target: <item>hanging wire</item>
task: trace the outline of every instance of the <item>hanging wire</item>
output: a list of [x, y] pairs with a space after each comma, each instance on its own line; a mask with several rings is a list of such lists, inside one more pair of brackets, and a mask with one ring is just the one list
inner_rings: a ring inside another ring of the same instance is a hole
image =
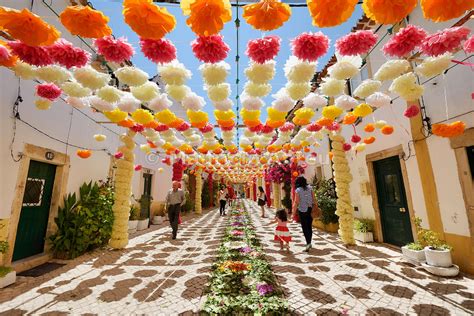
[[10, 153], [11, 157], [14, 162], [19, 162], [22, 158], [23, 157], [22, 153], [18, 153], [16, 158], [13, 152], [13, 148], [15, 141], [16, 137], [17, 123], [17, 119], [20, 119], [19, 110], [19, 106], [22, 101], [23, 103], [23, 100], [21, 96], [21, 80], [22, 79], [18, 78], [18, 90], [17, 97], [14, 103], [12, 111], [13, 124], [12, 133], [12, 139], [10, 145]]
[[236, 3], [237, 4], [236, 9], [236, 17], [235, 21], [236, 31], [236, 58], [235, 56], [236, 62], [236, 113], [236, 132], [237, 144], [235, 145], [239, 146], [240, 132], [239, 124], [240, 120], [240, 105], [239, 107], [240, 99], [240, 95], [239, 86], [240, 80], [239, 76], [240, 68], [239, 43], [240, 43], [239, 38], [240, 23], [239, 14], [239, 0], [237, 0]]

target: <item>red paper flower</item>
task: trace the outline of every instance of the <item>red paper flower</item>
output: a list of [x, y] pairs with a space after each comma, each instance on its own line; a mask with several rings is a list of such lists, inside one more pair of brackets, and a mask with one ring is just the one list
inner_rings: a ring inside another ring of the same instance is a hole
[[142, 165], [136, 165], [134, 168], [135, 171], [140, 171], [142, 169]]
[[168, 63], [175, 59], [176, 59], [176, 48], [170, 40], [163, 38], [158, 40], [148, 39], [144, 39], [140, 39], [140, 44], [141, 50], [146, 57], [153, 62], [160, 64]]
[[73, 44], [63, 39], [60, 39], [52, 45], [47, 48], [49, 54], [53, 61], [54, 62], [69, 69], [73, 67], [77, 67], [80, 68], [85, 66], [89, 62], [91, 55], [83, 49], [73, 46]]
[[264, 125], [260, 124], [253, 127], [251, 127], [248, 129], [252, 132], [256, 133], [260, 133], [263, 127], [263, 126]]
[[321, 130], [322, 128], [322, 126], [314, 122], [315, 123], [312, 123], [306, 127], [307, 130], [311, 132], [317, 132]]
[[339, 123], [335, 122], [334, 122], [328, 126], [326, 126], [326, 129], [332, 131], [336, 131], [340, 130], [341, 127]]
[[221, 126], [221, 130], [224, 131], [230, 131], [234, 129], [235, 125], [235, 123], [231, 126]]
[[418, 115], [420, 111], [419, 107], [416, 105], [411, 105], [405, 110], [404, 115], [405, 117], [410, 118], [414, 117]]
[[183, 132], [189, 129], [191, 126], [188, 122], [184, 122], [182, 123], [177, 127], [176, 128], [177, 131], [182, 132]]
[[351, 150], [352, 146], [350, 145], [352, 144], [346, 143], [343, 144], [343, 149], [344, 151], [348, 151]]
[[111, 36], [106, 36], [95, 40], [94, 43], [97, 48], [99, 54], [103, 56], [107, 61], [112, 62], [119, 63], [119, 64], [131, 59], [134, 54], [134, 50], [132, 46], [127, 42], [125, 38], [116, 39]]
[[359, 55], [368, 53], [371, 48], [376, 44], [378, 37], [373, 31], [367, 30], [361, 30], [354, 32], [350, 33], [337, 40], [335, 45], [337, 50], [341, 55], [345, 55], [350, 56]]
[[216, 63], [221, 61], [226, 58], [230, 48], [223, 40], [223, 35], [212, 35], [210, 36], [200, 36], [194, 40], [191, 44], [193, 52], [197, 59], [203, 62], [208, 63]]
[[138, 133], [139, 133], [143, 132], [145, 128], [144, 127], [142, 124], [139, 124], [137, 123], [133, 125], [130, 129], [135, 132]]
[[1, 45], [0, 46], [0, 62], [3, 62], [8, 60], [12, 56], [9, 51], [5, 46]]
[[403, 28], [388, 41], [383, 47], [383, 52], [388, 56], [392, 56], [401, 58], [405, 56], [420, 46], [423, 41], [427, 37], [427, 32], [423, 29], [417, 26], [413, 25], [409, 25]]
[[114, 156], [117, 160], [118, 159], [122, 158], [124, 154], [122, 152], [118, 152], [114, 154]]
[[205, 133], [209, 132], [213, 130], [213, 125], [211, 123], [207, 123], [204, 127], [198, 129], [202, 132], [200, 133]]
[[159, 126], [155, 127], [155, 131], [159, 132], [163, 132], [169, 130], [169, 127], [167, 125], [163, 124], [159, 124], [157, 125]]
[[59, 87], [52, 83], [43, 83], [45, 84], [40, 84], [36, 86], [36, 94], [40, 97], [53, 101], [60, 97], [62, 92], [62, 91]]
[[474, 35], [473, 35], [465, 42], [463, 47], [466, 53], [471, 54], [469, 53], [474, 53]]
[[453, 27], [435, 33], [426, 37], [421, 46], [421, 49], [424, 54], [430, 56], [437, 56], [442, 55], [447, 52], [453, 52], [460, 47], [462, 41], [467, 39], [470, 33], [469, 28], [465, 27]]
[[355, 134], [351, 137], [351, 141], [354, 143], [357, 143], [361, 141], [361, 137], [359, 135]]
[[267, 125], [264, 125], [262, 128], [261, 133], [265, 134], [270, 133], [274, 131], [274, 128], [271, 127]]
[[293, 123], [287, 122], [284, 125], [278, 129], [282, 132], [285, 132], [294, 130], [295, 126]]
[[315, 33], [303, 33], [292, 40], [292, 51], [295, 56], [302, 60], [310, 61], [315, 61], [322, 56], [327, 53], [329, 46], [329, 38], [321, 32]]
[[36, 46], [29, 46], [23, 43], [18, 41], [10, 42], [9, 41], [8, 45], [11, 49], [13, 54], [18, 56], [20, 60], [31, 65], [38, 66], [45, 66], [49, 65], [53, 63], [53, 61], [46, 47]]
[[260, 39], [250, 40], [247, 45], [246, 53], [252, 61], [262, 64], [269, 60], [273, 60], [278, 53], [280, 48], [281, 39], [277, 36], [267, 36]]

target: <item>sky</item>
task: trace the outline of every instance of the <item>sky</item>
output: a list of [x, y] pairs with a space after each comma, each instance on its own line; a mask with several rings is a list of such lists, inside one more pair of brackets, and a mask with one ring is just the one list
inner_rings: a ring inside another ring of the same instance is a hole
[[[314, 32], [321, 31], [331, 39], [331, 47], [327, 54], [318, 60], [318, 70], [322, 69], [334, 53], [334, 44], [336, 40], [350, 31], [362, 15], [361, 5], [357, 5], [355, 10], [350, 19], [341, 25], [336, 27], [320, 29], [312, 25], [311, 19], [307, 7], [293, 7], [290, 19], [279, 29], [269, 32], [263, 32], [253, 29], [242, 17], [242, 8], [239, 8], [240, 27], [239, 32], [239, 48], [237, 52], [237, 44], [236, 27], [234, 22], [236, 14], [236, 7], [232, 8], [232, 20], [226, 24], [221, 33], [224, 37], [224, 41], [229, 45], [231, 49], [226, 61], [231, 67], [231, 72], [226, 81], [231, 84], [232, 91], [231, 98], [234, 102], [234, 111], [236, 107], [236, 95], [242, 93], [246, 78], [243, 72], [248, 65], [249, 59], [245, 54], [247, 41], [269, 35], [277, 35], [282, 39], [281, 48], [276, 60], [276, 74], [274, 79], [270, 82], [272, 86], [272, 93], [264, 99], [266, 107], [270, 105], [272, 101], [271, 94], [275, 93], [286, 84], [283, 68], [287, 59], [291, 56], [290, 40], [304, 32]], [[204, 90], [203, 82], [198, 68], [202, 63], [193, 55], [190, 43], [197, 37], [186, 24], [187, 17], [184, 16], [178, 4], [159, 3], [159, 5], [167, 8], [169, 12], [175, 16], [177, 21], [176, 28], [165, 37], [173, 42], [177, 49], [177, 59], [194, 74], [187, 84], [193, 91], [206, 99], [206, 105], [203, 110], [209, 113], [210, 122], [214, 123], [213, 107]], [[122, 11], [122, 1], [116, 0], [92, 0], [94, 7], [110, 17], [109, 25], [113, 30], [113, 34], [117, 37], [126, 37], [130, 43], [134, 46], [136, 53], [132, 60], [133, 64], [146, 72], [152, 77], [157, 74], [157, 66], [142, 55], [139, 48], [139, 40], [137, 36], [123, 20]], [[237, 76], [235, 57], [238, 53], [240, 57], [239, 83], [239, 92], [235, 84]], [[264, 106], [261, 112], [261, 121], [265, 122], [267, 114]]]

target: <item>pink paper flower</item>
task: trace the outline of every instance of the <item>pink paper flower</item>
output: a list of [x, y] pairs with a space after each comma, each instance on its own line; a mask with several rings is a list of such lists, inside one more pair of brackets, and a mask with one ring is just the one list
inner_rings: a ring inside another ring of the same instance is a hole
[[465, 42], [463, 47], [466, 53], [474, 53], [474, 35], [473, 35]]
[[352, 147], [351, 144], [347, 143], [344, 143], [343, 146], [343, 150], [347, 152], [347, 151], [351, 150]]
[[125, 38], [120, 38], [116, 39], [111, 36], [104, 36], [106, 37], [99, 38], [94, 41], [94, 45], [97, 47], [98, 53], [104, 57], [107, 61], [114, 62], [119, 64], [131, 59], [135, 52], [132, 46], [127, 42]]
[[11, 49], [13, 54], [18, 56], [20, 60], [31, 65], [36, 66], [46, 66], [52, 64], [53, 62], [48, 50], [47, 47], [35, 46], [29, 46], [19, 41], [8, 42], [8, 45]]
[[353, 56], [368, 53], [371, 48], [376, 44], [378, 37], [373, 31], [367, 30], [362, 30], [350, 33], [337, 40], [335, 45], [337, 50], [341, 55], [348, 56]]
[[203, 62], [208, 63], [216, 63], [221, 61], [226, 58], [230, 48], [223, 40], [223, 36], [219, 35], [212, 35], [210, 36], [200, 36], [194, 40], [191, 44], [193, 52], [196, 58]]
[[209, 132], [213, 130], [213, 125], [211, 123], [207, 123], [205, 126], [199, 129], [202, 132], [200, 133], [205, 133]]
[[279, 128], [279, 131], [284, 132], [290, 131], [294, 130], [295, 126], [293, 123], [288, 122], [287, 121], [284, 125]]
[[80, 68], [85, 66], [89, 62], [91, 55], [87, 52], [80, 48], [76, 47], [71, 43], [64, 39], [60, 39], [52, 45], [47, 47], [48, 52], [53, 61], [58, 64], [69, 69], [69, 68], [76, 67]]
[[124, 154], [121, 152], [116, 152], [114, 155], [115, 158], [118, 159], [122, 158]]
[[176, 59], [176, 48], [170, 40], [163, 38], [158, 40], [150, 39], [141, 39], [140, 44], [141, 50], [146, 57], [153, 62], [159, 64], [163, 64], [168, 63], [175, 59]]
[[136, 165], [134, 168], [135, 171], [140, 171], [142, 169], [142, 165]]
[[435, 33], [426, 37], [421, 46], [421, 49], [424, 54], [433, 57], [441, 55], [448, 52], [453, 52], [460, 47], [462, 41], [467, 39], [470, 33], [469, 28], [465, 27], [453, 27]]
[[383, 50], [384, 54], [388, 56], [392, 56], [400, 58], [407, 55], [421, 45], [423, 41], [427, 36], [427, 32], [423, 29], [417, 26], [413, 25], [409, 25], [402, 29], [396, 34], [383, 46]]
[[280, 50], [281, 38], [277, 36], [267, 36], [262, 38], [248, 41], [246, 53], [253, 62], [262, 64], [269, 60], [273, 60], [276, 56]]
[[0, 45], [0, 62], [2, 62], [7, 60], [12, 57], [9, 51], [6, 46]]
[[331, 123], [331, 125], [327, 126], [326, 125], [326, 129], [332, 131], [337, 131], [341, 129], [341, 127], [339, 123], [335, 122]]
[[420, 111], [419, 107], [416, 105], [411, 105], [405, 110], [404, 115], [405, 117], [410, 118], [414, 117], [418, 115]]
[[234, 129], [235, 125], [235, 122], [233, 125], [229, 126], [221, 126], [221, 130], [224, 131], [230, 131]]
[[189, 129], [191, 126], [188, 122], [184, 122], [176, 128], [177, 131], [182, 132], [183, 132]]
[[46, 83], [42, 84], [38, 84], [36, 87], [36, 93], [38, 96], [48, 100], [53, 101], [60, 97], [62, 92], [62, 91], [59, 87], [52, 83]]
[[322, 128], [322, 126], [314, 122], [314, 123], [309, 124], [306, 128], [308, 131], [313, 132], [317, 132], [321, 130]]
[[298, 58], [302, 60], [310, 61], [315, 61], [327, 53], [329, 46], [329, 38], [321, 32], [315, 33], [303, 33], [292, 40], [292, 50], [294, 55]]

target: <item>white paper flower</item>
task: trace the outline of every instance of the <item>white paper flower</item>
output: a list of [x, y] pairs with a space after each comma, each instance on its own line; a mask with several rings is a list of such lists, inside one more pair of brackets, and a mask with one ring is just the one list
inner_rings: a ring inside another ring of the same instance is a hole
[[450, 65], [451, 61], [453, 58], [452, 54], [448, 53], [437, 57], [428, 57], [415, 69], [416, 73], [428, 78], [433, 77], [439, 75], [445, 71]]
[[254, 97], [250, 96], [245, 93], [243, 93], [240, 98], [241, 103], [243, 108], [244, 108], [248, 110], [260, 110], [264, 104], [262, 99], [258, 97]]
[[338, 61], [333, 65], [328, 68], [328, 73], [330, 77], [335, 79], [342, 80], [348, 79], [354, 77], [359, 71], [359, 69], [352, 64], [353, 63], [342, 61]]
[[366, 101], [366, 103], [373, 107], [378, 108], [389, 105], [391, 101], [391, 98], [387, 95], [383, 93], [379, 92], [375, 92], [375, 93], [367, 97], [365, 101]]
[[291, 110], [295, 105], [295, 102], [293, 98], [291, 98], [286, 89], [282, 88], [277, 93], [272, 96], [272, 97], [276, 99], [272, 102], [272, 107], [276, 110], [280, 112], [287, 112]]
[[107, 74], [101, 73], [89, 66], [79, 68], [74, 70], [74, 78], [83, 86], [92, 90], [97, 90], [107, 85], [110, 80], [110, 76]]
[[255, 63], [251, 62], [249, 66], [245, 71], [245, 74], [249, 80], [255, 83], [260, 84], [265, 84], [272, 80], [275, 74], [275, 61], [271, 60], [263, 64]]
[[218, 110], [222, 111], [226, 111], [232, 109], [233, 105], [233, 103], [231, 99], [228, 98], [222, 101], [216, 102], [213, 103], [215, 108]]
[[227, 63], [222, 61], [217, 63], [207, 63], [203, 64], [198, 68], [201, 72], [204, 81], [206, 85], [216, 85], [225, 82], [227, 77], [230, 70], [230, 65]]
[[55, 84], [59, 85], [71, 79], [71, 73], [66, 69], [62, 67], [55, 65], [48, 65], [50, 66], [41, 67], [37, 68], [36, 72], [36, 77], [40, 80], [51, 83], [55, 83]]
[[144, 84], [148, 81], [148, 74], [139, 68], [128, 66], [117, 69], [114, 73], [115, 75], [119, 80], [119, 81], [132, 87], [135, 86], [140, 86]]
[[121, 99], [117, 106], [122, 111], [131, 113], [133, 112], [140, 107], [140, 101], [138, 100], [130, 94], [126, 93]]
[[383, 81], [392, 80], [405, 73], [409, 70], [410, 64], [407, 60], [397, 59], [395, 60], [390, 60], [384, 63], [375, 74], [374, 77], [375, 80]]
[[311, 89], [311, 86], [309, 82], [303, 83], [298, 83], [288, 82], [285, 87], [288, 94], [294, 101], [300, 100], [307, 96]]
[[88, 88], [83, 87], [82, 85], [74, 81], [70, 82], [65, 82], [65, 83], [61, 85], [61, 90], [62, 89], [64, 93], [72, 97], [81, 98], [89, 96], [92, 94], [92, 91]]
[[153, 110], [157, 112], [159, 112], [167, 109], [172, 106], [172, 101], [168, 99], [168, 95], [166, 94], [160, 94], [157, 96], [148, 103], [148, 107]]
[[335, 104], [336, 106], [341, 108], [344, 110], [348, 111], [356, 107], [359, 103], [357, 100], [350, 96], [346, 95], [342, 95], [337, 98], [336, 97]]
[[66, 98], [66, 103], [72, 106], [72, 107], [80, 109], [90, 107], [89, 100], [88, 98], [84, 98], [72, 97], [71, 96]]
[[36, 73], [37, 67], [31, 65], [20, 61], [17, 61], [15, 65], [12, 68], [16, 76], [24, 80], [31, 80], [35, 78], [36, 77]]
[[205, 101], [203, 98], [192, 92], [191, 92], [183, 98], [182, 102], [182, 106], [186, 109], [191, 109], [189, 110], [197, 111], [201, 110], [204, 106], [205, 105]]
[[184, 65], [176, 60], [174, 60], [167, 64], [158, 67], [158, 71], [160, 75], [162, 80], [167, 84], [178, 85], [183, 85], [186, 81], [186, 80], [190, 79], [192, 75], [190, 71], [186, 69]]
[[382, 85], [382, 84], [379, 80], [366, 79], [357, 87], [353, 94], [355, 96], [359, 98], [364, 99], [368, 97], [370, 95], [378, 91]]
[[206, 86], [206, 89], [209, 97], [213, 102], [217, 102], [222, 101], [228, 98], [231, 92], [230, 85], [227, 83], [222, 83], [222, 84], [210, 86]]
[[120, 99], [122, 95], [122, 92], [116, 88], [112, 86], [105, 86], [98, 90], [96, 94], [99, 97], [103, 100], [112, 104], [117, 103]]
[[333, 78], [325, 77], [327, 78], [323, 78], [323, 82], [322, 82], [320, 87], [321, 93], [329, 97], [331, 97], [339, 95], [343, 93], [346, 86], [346, 82], [343, 80], [338, 80]]
[[96, 96], [91, 96], [93, 97], [90, 97], [89, 101], [92, 107], [96, 108], [98, 110], [103, 112], [108, 111], [112, 111], [114, 108], [114, 106], [108, 102], [107, 102]]
[[286, 78], [290, 81], [296, 83], [305, 83], [310, 81], [314, 77], [316, 70], [317, 66], [317, 62], [313, 62], [303, 61], [294, 56], [290, 56], [285, 65], [284, 70]]
[[328, 102], [326, 98], [316, 93], [312, 92], [311, 92], [302, 100], [304, 105], [305, 106], [314, 110], [318, 108], [322, 108], [322, 107], [327, 105], [327, 101]]
[[182, 101], [186, 95], [190, 93], [191, 89], [187, 86], [183, 85], [166, 85], [165, 89], [168, 95], [172, 98], [177, 101]]
[[160, 91], [159, 92], [159, 87], [153, 82], [149, 82], [149, 81], [139, 86], [135, 86], [131, 87], [131, 92], [134, 97], [139, 100], [143, 102], [147, 102], [150, 101], [159, 95]]
[[414, 101], [420, 98], [424, 91], [424, 87], [416, 83], [416, 75], [412, 72], [401, 76], [395, 79], [390, 86], [389, 91], [396, 93], [402, 98], [407, 101]]
[[247, 82], [244, 88], [245, 93], [253, 97], [264, 97], [270, 93], [271, 91], [271, 85], [267, 84], [258, 84], [251, 82]]

